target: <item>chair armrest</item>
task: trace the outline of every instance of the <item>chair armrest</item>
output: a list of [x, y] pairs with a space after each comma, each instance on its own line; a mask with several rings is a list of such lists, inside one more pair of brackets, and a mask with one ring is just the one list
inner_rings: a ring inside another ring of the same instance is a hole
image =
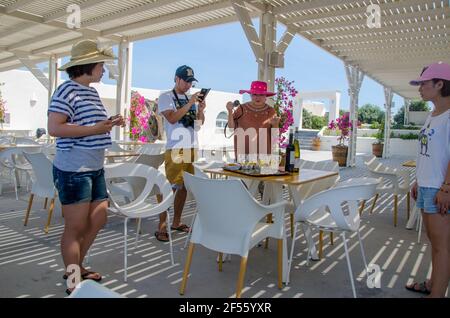
[[397, 175], [402, 178], [403, 178], [403, 182], [407, 184], [408, 187], [410, 187], [410, 172], [406, 170], [400, 170]]
[[266, 210], [271, 211], [281, 208], [284, 208], [289, 202], [284, 200], [283, 201], [276, 203], [268, 205], [265, 205], [259, 204], [262, 208]]

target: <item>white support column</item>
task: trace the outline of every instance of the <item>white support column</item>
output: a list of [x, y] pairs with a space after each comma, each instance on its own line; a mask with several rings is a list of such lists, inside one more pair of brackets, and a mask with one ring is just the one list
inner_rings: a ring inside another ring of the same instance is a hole
[[303, 116], [303, 102], [304, 102], [303, 98], [299, 95], [297, 95], [295, 99], [295, 103], [293, 112], [294, 120], [294, 127], [298, 127], [301, 131], [302, 128]]
[[[124, 114], [125, 110], [130, 103], [131, 95], [131, 85], [132, 57], [132, 51], [133, 45], [129, 41], [124, 39], [119, 45], [118, 63], [119, 75], [117, 81], [116, 108], [116, 114]], [[120, 127], [115, 127], [113, 134], [113, 139], [123, 139], [123, 132]]]
[[62, 59], [57, 59], [55, 55], [52, 55], [49, 60], [49, 64], [48, 68], [49, 72], [49, 81], [48, 96], [48, 100], [50, 101], [53, 94], [60, 82], [60, 71], [58, 71], [58, 68], [60, 64], [61, 60]]
[[335, 93], [335, 97], [330, 99], [330, 104], [329, 121], [334, 120], [335, 120], [339, 117], [339, 113], [341, 100], [341, 92], [336, 91]]
[[406, 98], [404, 100], [405, 113], [404, 111], [404, 125], [409, 125], [409, 108], [411, 104], [411, 100]]
[[357, 135], [358, 111], [358, 102], [360, 89], [364, 78], [364, 73], [356, 67], [346, 63], [345, 68], [349, 85], [350, 109], [350, 120], [352, 123], [353, 129], [350, 135], [349, 147], [348, 151], [347, 162], [347, 167], [354, 167], [356, 164], [356, 157]]
[[260, 23], [260, 32], [258, 36], [245, 1], [230, 0], [246, 36], [253, 51], [258, 65], [258, 80], [267, 81], [269, 90], [275, 90], [275, 74], [276, 68], [280, 68], [284, 67], [284, 53], [289, 46], [292, 40], [295, 35], [295, 31], [291, 28], [287, 29], [278, 43], [276, 42], [277, 21], [273, 12], [273, 7], [269, 5], [264, 6], [265, 9], [261, 16]]
[[267, 31], [268, 33], [268, 30], [264, 22], [264, 14], [266, 13], [262, 13], [260, 17], [260, 24], [259, 37], [261, 40], [261, 56], [258, 60], [257, 58], [258, 68], [258, 80], [261, 81], [266, 81], [267, 72], [268, 66], [268, 61], [265, 46], [266, 46], [266, 42], [265, 40], [268, 36]]
[[391, 114], [393, 99], [393, 92], [391, 88], [385, 87], [384, 86], [385, 102], [385, 109], [386, 107], [385, 116], [385, 124], [384, 139], [383, 158], [389, 158], [390, 156], [390, 144], [391, 122]]

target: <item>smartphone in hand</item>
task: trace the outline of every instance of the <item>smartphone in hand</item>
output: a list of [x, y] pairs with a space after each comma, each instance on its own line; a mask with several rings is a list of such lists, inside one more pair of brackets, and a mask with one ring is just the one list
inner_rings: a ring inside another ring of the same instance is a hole
[[209, 93], [211, 89], [202, 88], [200, 92], [200, 94], [198, 98], [199, 103], [200, 102], [203, 102]]
[[117, 115], [109, 117], [108, 120], [111, 120], [114, 126], [115, 125], [120, 121], [120, 116], [122, 115], [118, 114]]

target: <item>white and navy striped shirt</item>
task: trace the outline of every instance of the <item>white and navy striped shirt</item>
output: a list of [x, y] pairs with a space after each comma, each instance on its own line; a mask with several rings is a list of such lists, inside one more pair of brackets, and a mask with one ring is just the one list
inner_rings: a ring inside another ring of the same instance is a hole
[[[67, 122], [80, 126], [93, 126], [99, 122], [108, 119], [106, 110], [102, 103], [97, 91], [95, 88], [84, 86], [74, 81], [69, 80], [59, 86], [53, 95], [49, 107], [49, 112], [61, 113], [68, 116]], [[58, 150], [67, 151], [73, 148], [84, 149], [105, 149], [111, 146], [111, 139], [110, 134], [97, 135], [75, 138], [57, 138], [56, 142]]]

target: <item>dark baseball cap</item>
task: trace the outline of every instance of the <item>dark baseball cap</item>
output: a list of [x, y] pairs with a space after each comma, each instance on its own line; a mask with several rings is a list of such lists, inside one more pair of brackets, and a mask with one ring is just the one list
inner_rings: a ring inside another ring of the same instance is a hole
[[176, 71], [175, 76], [180, 78], [184, 80], [185, 82], [189, 82], [190, 83], [194, 81], [198, 82], [198, 81], [194, 76], [194, 72], [192, 68], [186, 65], [182, 65], [184, 66], [180, 66]]

